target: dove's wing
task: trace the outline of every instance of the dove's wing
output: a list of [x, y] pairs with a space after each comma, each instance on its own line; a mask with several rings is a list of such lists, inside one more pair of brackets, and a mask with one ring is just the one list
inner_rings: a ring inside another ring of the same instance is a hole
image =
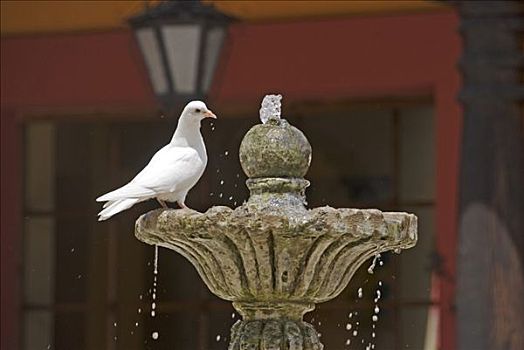
[[171, 145], [167, 145], [157, 152], [143, 170], [128, 184], [120, 188], [103, 195], [96, 199], [98, 202], [111, 201], [127, 198], [151, 198], [161, 193], [165, 193], [177, 191], [180, 186], [197, 178], [201, 175], [205, 165], [195, 149], [188, 147], [176, 147]]

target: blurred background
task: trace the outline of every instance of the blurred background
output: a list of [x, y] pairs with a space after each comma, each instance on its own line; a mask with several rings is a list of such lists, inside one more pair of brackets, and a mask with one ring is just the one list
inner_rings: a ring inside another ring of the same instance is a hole
[[[386, 254], [371, 276], [365, 263], [341, 295], [305, 316], [318, 329], [326, 349], [362, 349], [372, 340], [376, 349], [467, 350], [524, 348], [524, 311], [523, 144], [523, 6], [517, 1], [224, 1], [1, 1], [1, 349], [227, 349], [229, 328], [238, 318], [230, 304], [210, 294], [191, 264], [176, 253], [160, 248], [156, 317], [151, 317], [153, 249], [134, 238], [134, 222], [140, 214], [158, 207], [157, 202], [142, 203], [104, 223], [95, 221], [100, 206], [95, 197], [129, 181], [171, 137], [181, 108], [191, 98], [203, 99], [219, 118], [212, 122], [204, 121], [202, 128], [209, 155], [208, 169], [185, 203], [201, 212], [214, 205], [239, 206], [248, 196], [238, 158], [239, 143], [247, 130], [257, 122], [262, 96], [275, 92], [283, 95], [283, 116], [305, 133], [314, 149], [309, 174], [308, 205], [365, 208], [416, 213], [420, 221], [418, 246], [401, 254]], [[377, 287], [382, 292], [376, 338], [372, 338], [372, 317]], [[345, 325], [359, 325], [356, 337]]]

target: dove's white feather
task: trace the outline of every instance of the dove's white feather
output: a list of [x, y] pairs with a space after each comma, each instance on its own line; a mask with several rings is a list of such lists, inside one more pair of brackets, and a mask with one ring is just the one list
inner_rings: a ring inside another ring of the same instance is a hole
[[112, 201], [127, 198], [142, 198], [147, 199], [152, 197], [156, 197], [159, 193], [172, 193], [181, 188], [186, 188], [190, 185], [194, 185], [193, 181], [199, 179], [206, 165], [200, 157], [197, 151], [189, 147], [177, 147], [169, 144], [157, 152], [143, 170], [129, 183], [96, 199], [98, 201]]
[[127, 209], [139, 202], [152, 198], [156, 198], [164, 201], [177, 202], [182, 205], [188, 192], [197, 182], [203, 173], [207, 163], [207, 156], [204, 142], [200, 132], [200, 121], [207, 116], [216, 117], [207, 108], [203, 102], [193, 101], [184, 108], [176, 130], [170, 143], [159, 150], [141, 172], [136, 175], [129, 183], [115, 190], [100, 196], [96, 200], [105, 203], [102, 210], [99, 214], [99, 220], [104, 220], [119, 212]]
[[99, 221], [105, 220], [118, 213], [131, 207], [137, 203], [142, 200], [134, 198], [129, 199], [122, 199], [114, 201], [107, 202], [108, 205], [99, 213]]

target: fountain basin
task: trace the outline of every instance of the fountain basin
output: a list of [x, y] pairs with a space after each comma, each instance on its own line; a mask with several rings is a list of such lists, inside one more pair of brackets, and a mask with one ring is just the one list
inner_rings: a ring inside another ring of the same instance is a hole
[[[303, 304], [314, 304], [330, 300], [342, 292], [359, 266], [374, 255], [390, 250], [405, 249], [415, 245], [417, 238], [416, 230], [417, 220], [413, 214], [383, 212], [372, 209], [336, 209], [329, 207], [320, 207], [292, 216], [276, 211], [262, 214], [250, 208], [249, 202], [235, 209], [221, 206], [211, 208], [205, 214], [190, 209], [176, 210], [155, 210], [141, 216], [136, 224], [136, 237], [145, 243], [162, 246], [176, 251], [185, 257], [194, 265], [201, 277], [212, 292], [220, 298], [233, 301], [237, 304], [259, 302], [291, 302]], [[308, 312], [313, 308], [305, 308]]]

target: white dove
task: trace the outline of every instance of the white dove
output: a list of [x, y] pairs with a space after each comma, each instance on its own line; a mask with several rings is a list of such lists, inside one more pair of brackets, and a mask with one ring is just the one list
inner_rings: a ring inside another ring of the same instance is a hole
[[207, 164], [207, 156], [204, 142], [200, 130], [201, 120], [208, 117], [216, 119], [216, 115], [210, 111], [203, 101], [192, 101], [186, 105], [180, 116], [178, 124], [170, 143], [159, 150], [155, 154], [143, 170], [127, 184], [115, 190], [98, 197], [96, 201], [105, 203], [102, 210], [98, 213], [99, 221], [105, 220], [116, 214], [129, 208], [135, 204], [155, 197], [163, 207], [167, 208], [166, 202], [177, 202], [181, 208], [187, 208], [184, 202], [188, 192], [198, 181], [202, 175]]

